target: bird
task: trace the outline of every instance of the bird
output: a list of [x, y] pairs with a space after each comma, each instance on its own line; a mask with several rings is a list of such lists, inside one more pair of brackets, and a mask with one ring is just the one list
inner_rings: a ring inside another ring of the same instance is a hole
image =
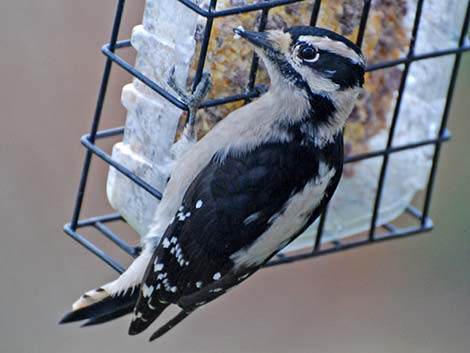
[[209, 75], [205, 75], [192, 98], [177, 89], [174, 80], [168, 81], [191, 109], [170, 177], [155, 215], [155, 222], [144, 239], [141, 253], [123, 274], [115, 280], [85, 293], [72, 305], [72, 310], [63, 317], [61, 323], [86, 320], [84, 326], [96, 325], [132, 313], [129, 334], [134, 335], [146, 330], [170, 305], [177, 305], [181, 311], [151, 335], [151, 341], [163, 335], [199, 308], [224, 294], [248, 278], [297, 237], [323, 212], [336, 189], [341, 177], [343, 165], [343, 129], [364, 84], [365, 61], [360, 48], [348, 39], [330, 30], [309, 26], [293, 26], [281, 30], [249, 31], [239, 27], [234, 32], [253, 46], [256, 53], [262, 59], [270, 78], [270, 87], [263, 95], [229, 114], [197, 142], [194, 127], [194, 112], [210, 85]]

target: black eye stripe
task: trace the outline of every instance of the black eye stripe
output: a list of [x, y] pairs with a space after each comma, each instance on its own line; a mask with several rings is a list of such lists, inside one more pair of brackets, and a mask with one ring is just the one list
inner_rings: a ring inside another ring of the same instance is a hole
[[[364, 80], [364, 64], [357, 62], [353, 58], [347, 57], [326, 49], [319, 49], [316, 46], [306, 42], [297, 42], [291, 50], [291, 54], [294, 62], [290, 60], [279, 57], [275, 61], [279, 69], [283, 76], [296, 86], [305, 90], [308, 88], [308, 84], [297, 69], [298, 65], [310, 68], [320, 75], [338, 85], [338, 89], [342, 90], [354, 87], [362, 87]], [[315, 49], [315, 58], [309, 61], [302, 58], [299, 54], [302, 49], [307, 47]]]
[[[318, 55], [318, 59], [310, 62], [302, 59], [302, 65], [310, 67], [339, 86], [341, 90], [353, 87], [362, 86], [364, 81], [364, 69], [362, 65], [353, 61], [350, 58], [339, 55], [330, 51], [320, 49], [315, 53]], [[305, 81], [298, 72], [286, 61], [279, 61], [278, 63], [284, 76], [287, 77], [299, 87], [304, 88]], [[298, 55], [300, 48], [296, 48], [296, 55], [301, 59]]]
[[335, 53], [335, 52], [323, 49], [319, 49], [315, 48], [317, 53], [319, 54], [319, 60], [314, 63], [305, 63], [313, 65], [319, 61], [328, 62], [330, 62], [330, 60], [337, 61], [341, 61], [346, 65], [355, 65], [362, 66], [361, 64], [356, 62], [351, 58]]
[[348, 58], [328, 51], [324, 51], [320, 50], [319, 60], [308, 65], [330, 79], [337, 84], [343, 89], [355, 86], [362, 86], [363, 82], [364, 68], [359, 64], [355, 63]]
[[[311, 48], [315, 51], [315, 55], [319, 54], [320, 58], [322, 55], [338, 57], [342, 59], [347, 60], [355, 64], [361, 65], [360, 63], [356, 63], [353, 59], [339, 54], [334, 51], [323, 49], [318, 48], [314, 45], [310, 43], [302, 41], [298, 41], [294, 46], [292, 51], [296, 52], [296, 56], [303, 60], [307, 59], [308, 62], [308, 58], [303, 57], [301, 54], [303, 49]], [[314, 59], [313, 55], [310, 59]], [[315, 62], [317, 61], [316, 59]]]

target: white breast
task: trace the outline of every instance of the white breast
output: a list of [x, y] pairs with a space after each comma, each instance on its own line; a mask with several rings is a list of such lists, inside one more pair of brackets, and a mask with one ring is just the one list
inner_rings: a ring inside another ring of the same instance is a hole
[[233, 254], [231, 258], [236, 267], [258, 265], [264, 262], [268, 257], [281, 248], [304, 226], [311, 214], [319, 204], [325, 195], [325, 191], [336, 171], [334, 168], [328, 168], [325, 164], [321, 164], [319, 170], [319, 175], [313, 180], [306, 184], [303, 190], [293, 195], [287, 202], [287, 204], [282, 213], [274, 215], [270, 220], [271, 226], [248, 248], [242, 249]]

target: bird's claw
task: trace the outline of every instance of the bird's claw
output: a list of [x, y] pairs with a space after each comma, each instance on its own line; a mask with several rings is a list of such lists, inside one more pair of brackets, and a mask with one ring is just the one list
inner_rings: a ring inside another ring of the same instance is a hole
[[206, 97], [212, 85], [212, 83], [209, 72], [203, 72], [201, 79], [194, 89], [193, 93], [188, 93], [176, 83], [175, 72], [175, 67], [173, 66], [170, 70], [167, 82], [170, 88], [172, 88], [182, 101], [188, 108], [188, 116], [184, 133], [189, 138], [195, 140], [196, 137], [195, 124], [196, 113], [205, 97]]
[[167, 83], [171, 89], [175, 91], [184, 104], [187, 104], [190, 99], [190, 97], [176, 82], [175, 70], [175, 66], [171, 66], [173, 67], [170, 70], [169, 75], [167, 81]]
[[211, 76], [209, 72], [203, 72], [200, 82], [196, 85], [194, 92], [190, 99], [190, 104], [198, 108], [199, 107], [203, 100], [207, 95], [212, 86]]
[[203, 100], [207, 95], [212, 86], [211, 76], [209, 72], [203, 72], [202, 76], [199, 82], [194, 89], [193, 93], [189, 93], [182, 88], [176, 83], [175, 70], [175, 65], [170, 70], [167, 82], [170, 88], [174, 90], [184, 104], [188, 105], [188, 108], [193, 108], [198, 109]]

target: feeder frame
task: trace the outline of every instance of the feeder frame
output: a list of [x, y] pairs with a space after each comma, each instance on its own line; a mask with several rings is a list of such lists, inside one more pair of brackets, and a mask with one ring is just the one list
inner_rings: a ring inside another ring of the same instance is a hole
[[[400, 65], [404, 66], [388, 136], [386, 148], [346, 157], [345, 163], [353, 163], [376, 157], [383, 157], [377, 188], [371, 221], [367, 237], [359, 240], [335, 240], [327, 246], [321, 242], [328, 211], [328, 207], [321, 215], [314, 243], [310, 249], [294, 254], [278, 254], [264, 266], [272, 266], [332, 253], [392, 239], [398, 239], [430, 231], [434, 227], [429, 215], [433, 188], [442, 147], [442, 143], [450, 139], [450, 133], [446, 128], [459, 69], [463, 52], [470, 51], [470, 45], [466, 42], [470, 19], [470, 0], [467, 6], [458, 44], [455, 48], [419, 54], [415, 54], [415, 45], [421, 17], [424, 0], [418, 0], [414, 20], [407, 56], [395, 60], [375, 63], [367, 66], [366, 71], [370, 72]], [[124, 134], [124, 127], [98, 131], [112, 66], [115, 64], [142, 82], [165, 99], [182, 110], [188, 111], [187, 106], [177, 97], [150, 79], [118, 55], [115, 51], [131, 47], [131, 40], [118, 41], [119, 30], [124, 9], [125, 0], [118, 0], [110, 41], [102, 47], [102, 53], [106, 56], [106, 60], [90, 132], [80, 139], [86, 150], [79, 186], [71, 221], [64, 226], [64, 232], [121, 274], [125, 270], [118, 262], [79, 232], [81, 228], [93, 227], [133, 258], [138, 255], [139, 248], [130, 245], [106, 225], [112, 222], [125, 222], [119, 213], [108, 214], [80, 220], [81, 210], [92, 158], [95, 155], [130, 179], [157, 199], [161, 199], [163, 193], [116, 161], [95, 143], [99, 140]], [[454, 56], [454, 60], [444, 109], [437, 137], [422, 140], [397, 146], [393, 145], [393, 140], [409, 69], [412, 63], [442, 56]], [[380, 226], [385, 233], [377, 234], [377, 222], [390, 155], [403, 151], [431, 145], [435, 146], [427, 185], [424, 191], [424, 201], [421, 209], [409, 205], [405, 210], [417, 224], [411, 227], [399, 228], [389, 222]], [[190, 0], [175, 0], [206, 19], [206, 23], [203, 35], [193, 83], [193, 88], [198, 84], [202, 76], [210, 39], [213, 22], [215, 18], [248, 12], [261, 11], [257, 31], [264, 31], [271, 8], [299, 2], [304, 0], [274, 0], [220, 10], [216, 10], [217, 0], [210, 0], [208, 10], [203, 9]], [[256, 83], [256, 75], [258, 67], [258, 57], [253, 55], [246, 91], [239, 94], [207, 100], [201, 104], [200, 109], [211, 107], [237, 101], [248, 101], [259, 96], [262, 90]], [[362, 45], [372, 0], [364, 0], [356, 43], [358, 47]], [[322, 0], [315, 0], [311, 16], [310, 25], [316, 25]]]

